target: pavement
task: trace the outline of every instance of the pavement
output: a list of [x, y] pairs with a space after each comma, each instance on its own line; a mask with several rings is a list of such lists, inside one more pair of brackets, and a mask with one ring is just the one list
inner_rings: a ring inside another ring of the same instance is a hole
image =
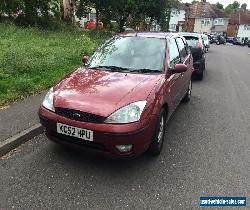
[[42, 134], [32, 139], [14, 151], [1, 158], [0, 165], [1, 176], [0, 183], [0, 209], [129, 209], [193, 209], [199, 209], [199, 197], [204, 196], [248, 196], [248, 207], [235, 208], [231, 207], [220, 209], [249, 209], [250, 187], [250, 63], [249, 48], [237, 46], [219, 46], [213, 45], [207, 55], [207, 70], [203, 81], [195, 81], [193, 85], [193, 95], [190, 103], [180, 105], [169, 122], [167, 127], [164, 147], [161, 155], [155, 159], [146, 155], [130, 160], [119, 160], [101, 157], [91, 154], [76, 151], [62, 147], [51, 142]]
[[6, 107], [0, 109], [0, 157], [8, 152], [12, 149], [39, 134], [42, 132], [42, 128], [39, 122], [38, 114], [38, 110], [45, 95], [45, 92], [29, 97], [21, 101], [16, 102]]
[[43, 93], [29, 97], [21, 101], [16, 102], [4, 109], [0, 109], [0, 142], [34, 125], [40, 122], [37, 114], [38, 112], [39, 106], [40, 106], [45, 95], [45, 91]]

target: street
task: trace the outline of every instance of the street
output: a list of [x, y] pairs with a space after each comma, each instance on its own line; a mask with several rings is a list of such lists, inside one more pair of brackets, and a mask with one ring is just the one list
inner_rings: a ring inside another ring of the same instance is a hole
[[67, 149], [48, 141], [45, 135], [38, 136], [18, 148], [0, 160], [1, 179], [0, 184], [0, 209], [150, 209], [198, 209], [200, 196], [241, 196], [248, 197], [248, 206], [250, 194], [250, 48], [237, 46], [218, 46], [212, 45], [207, 54], [207, 66], [204, 81], [193, 81], [193, 95], [190, 104], [181, 104], [168, 123], [163, 151], [159, 157], [153, 158], [146, 155], [130, 160], [117, 160]]

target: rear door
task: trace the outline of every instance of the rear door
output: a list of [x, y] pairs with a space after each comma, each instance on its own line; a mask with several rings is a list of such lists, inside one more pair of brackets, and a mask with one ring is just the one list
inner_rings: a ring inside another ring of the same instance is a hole
[[[182, 94], [180, 90], [181, 90], [182, 82], [182, 75], [179, 73], [174, 73], [176, 74], [172, 74], [168, 79], [170, 84], [169, 94], [170, 93], [173, 105], [174, 105], [174, 110], [176, 107], [179, 103], [181, 99], [181, 94]], [[177, 44], [176, 39], [174, 38], [172, 38], [169, 43], [169, 70], [171, 74], [171, 70], [174, 69], [175, 65], [181, 63], [181, 58]]]
[[181, 99], [186, 94], [186, 90], [188, 89], [189, 82], [191, 77], [192, 67], [192, 57], [188, 48], [188, 46], [186, 42], [183, 38], [179, 37], [175, 39], [176, 40], [178, 47], [180, 55], [181, 61], [181, 63], [185, 64], [188, 68], [188, 71], [180, 74], [180, 78], [181, 82], [180, 85]]

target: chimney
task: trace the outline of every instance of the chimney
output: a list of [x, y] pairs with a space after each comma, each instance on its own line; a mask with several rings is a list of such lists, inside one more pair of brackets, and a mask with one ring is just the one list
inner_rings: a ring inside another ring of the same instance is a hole
[[206, 3], [206, 0], [201, 0], [202, 3]]

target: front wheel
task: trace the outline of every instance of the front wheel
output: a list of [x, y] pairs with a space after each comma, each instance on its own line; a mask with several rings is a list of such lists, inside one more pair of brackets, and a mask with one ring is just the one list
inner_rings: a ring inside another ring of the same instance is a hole
[[156, 127], [154, 133], [153, 138], [148, 150], [148, 153], [153, 156], [156, 156], [160, 154], [162, 149], [164, 140], [166, 125], [166, 116], [167, 118], [166, 111], [163, 109], [161, 109], [161, 111], [158, 117]]

